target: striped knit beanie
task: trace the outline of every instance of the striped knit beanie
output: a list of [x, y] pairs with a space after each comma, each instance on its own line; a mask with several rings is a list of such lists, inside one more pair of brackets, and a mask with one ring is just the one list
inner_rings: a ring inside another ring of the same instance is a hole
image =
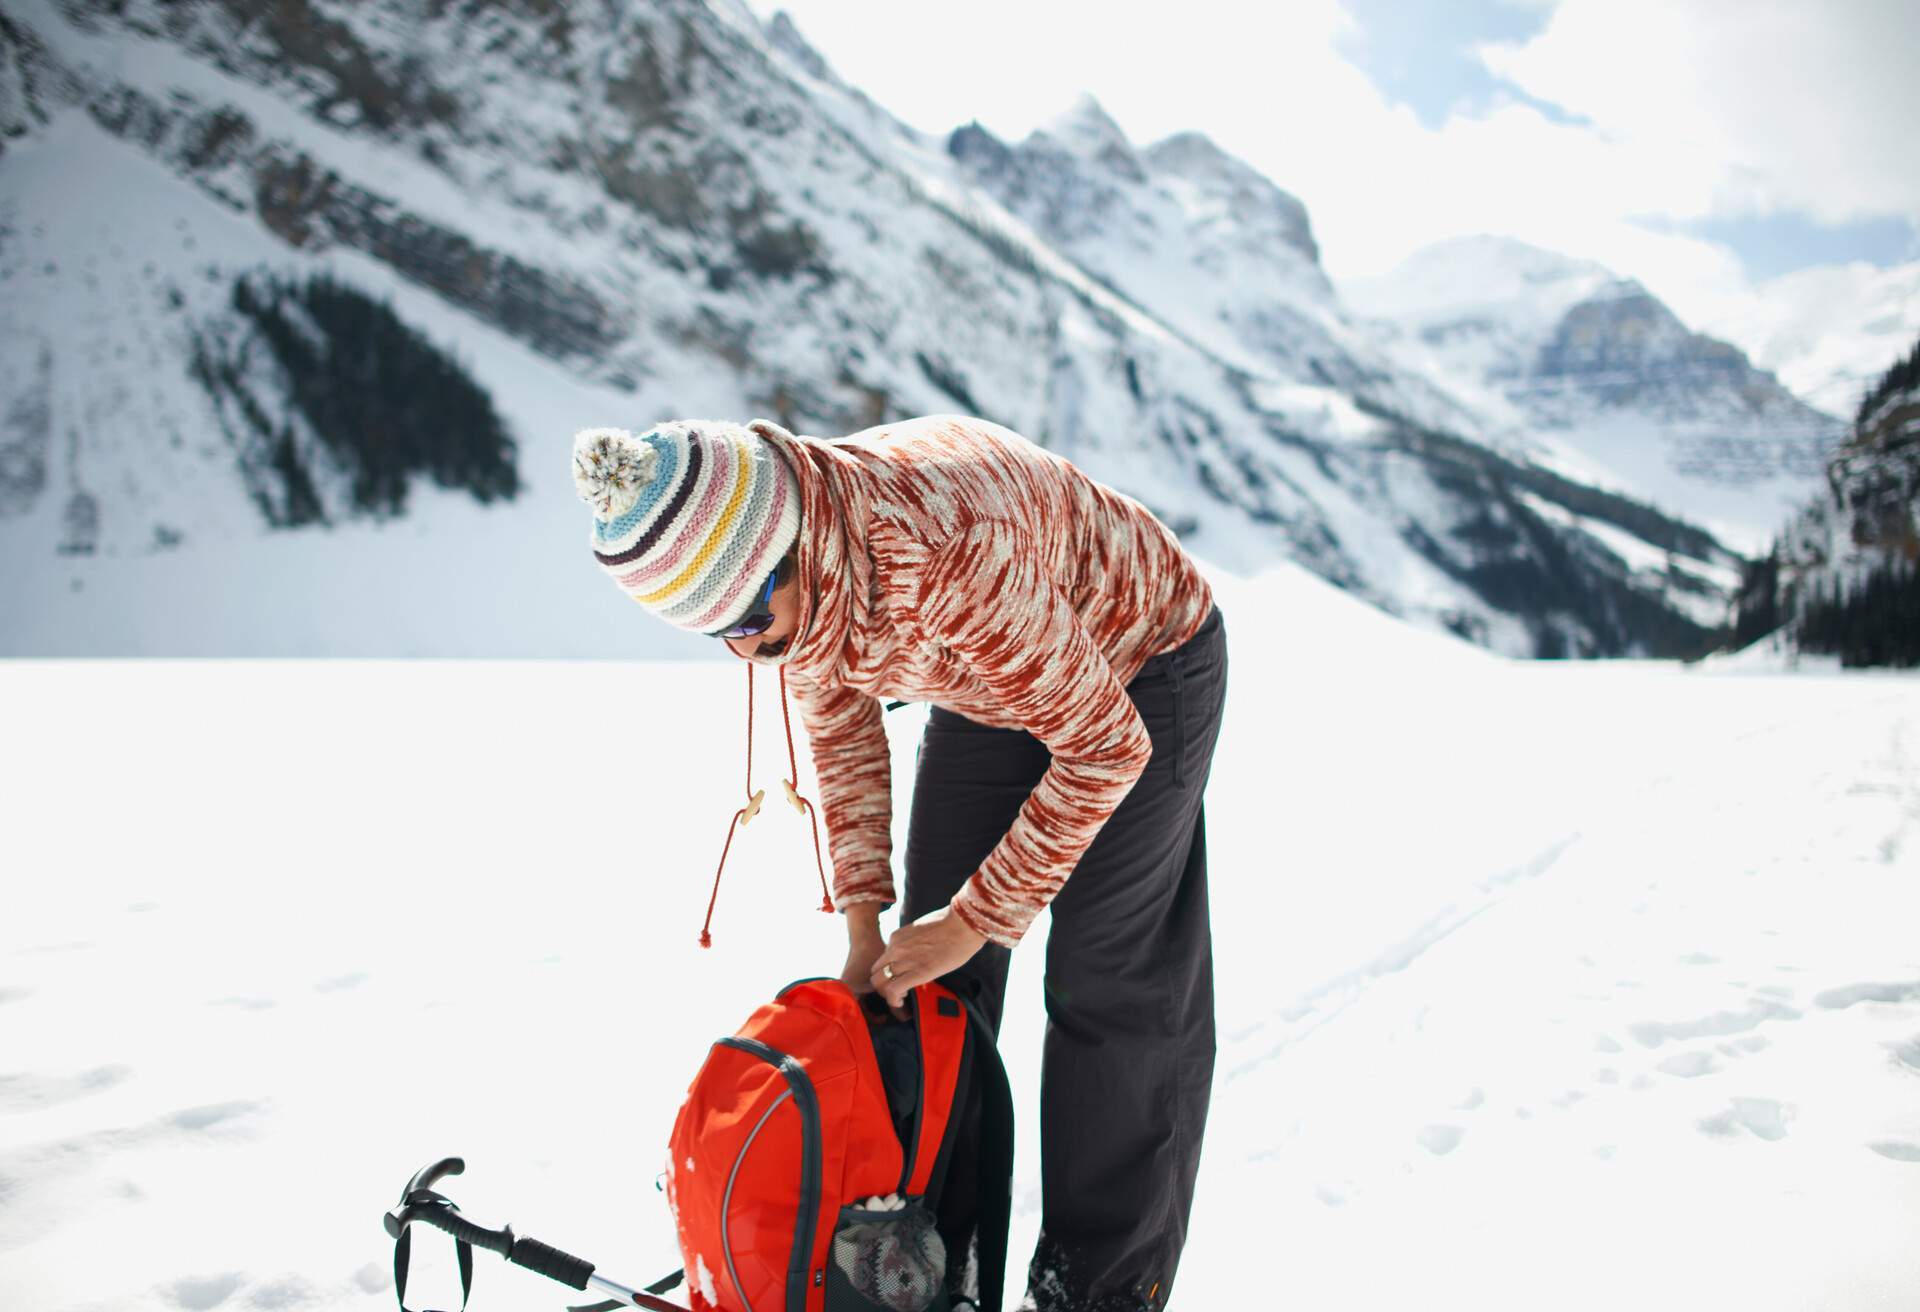
[[676, 627], [704, 634], [717, 633], [744, 619], [767, 576], [799, 537], [800, 489], [784, 458], [761, 436], [735, 423], [674, 420], [636, 436], [622, 429], [597, 428], [578, 431], [573, 444], [573, 477], [580, 496], [593, 509], [592, 547], [599, 564], [633, 600]]

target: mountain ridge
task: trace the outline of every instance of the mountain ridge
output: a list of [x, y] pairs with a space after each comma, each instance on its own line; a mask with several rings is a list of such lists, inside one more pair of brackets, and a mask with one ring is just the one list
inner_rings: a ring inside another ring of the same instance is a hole
[[[1689, 563], [1636, 537], [1655, 521], [1503, 447], [1496, 426], [1374, 345], [1338, 303], [1320, 268], [1303, 206], [1217, 148], [1182, 134], [1130, 155], [1146, 178], [1113, 173], [1130, 213], [1057, 214], [1079, 238], [1049, 238], [1044, 208], [1022, 217], [942, 142], [914, 134], [836, 78], [798, 39], [688, 0], [619, 12], [476, 1], [443, 13], [395, 4], [343, 9], [310, 3], [340, 24], [337, 49], [285, 44], [274, 26], [235, 26], [232, 7], [208, 2], [169, 10], [30, 3], [8, 69], [35, 62], [35, 85], [67, 96], [27, 138], [59, 121], [112, 171], [158, 166], [260, 238], [140, 264], [100, 250], [92, 277], [153, 288], [66, 334], [51, 225], [74, 225], [65, 190], [25, 199], [26, 235], [0, 243], [8, 277], [46, 321], [13, 326], [53, 353], [55, 428], [85, 433], [66, 453], [64, 478], [100, 487], [97, 551], [105, 560], [149, 550], [145, 484], [177, 485], [182, 515], [217, 491], [218, 453], [131, 452], [134, 409], [81, 395], [82, 356], [97, 355], [111, 396], [127, 333], [150, 338], [155, 362], [243, 276], [323, 267], [370, 286], [390, 272], [465, 317], [431, 316], [462, 348], [499, 359], [496, 333], [525, 345], [556, 411], [615, 388], [639, 414], [763, 413], [804, 431], [849, 431], [905, 414], [966, 408], [1033, 436], [1183, 527], [1193, 549], [1235, 569], [1289, 555], [1389, 611], [1517, 655], [1690, 652], [1716, 631], [1734, 557], [1708, 535], [1664, 534], [1703, 553]], [[533, 509], [491, 512], [502, 525], [562, 523], [561, 487], [525, 470]], [[175, 432], [211, 427], [207, 399], [167, 381], [165, 401]], [[1093, 162], [1055, 145], [1039, 181], [1075, 196]], [[1107, 263], [1114, 240], [1178, 253], [1180, 261]], [[0, 515], [0, 533], [37, 554], [25, 525], [35, 514]], [[520, 449], [550, 463], [563, 434], [543, 428]], [[60, 600], [62, 632], [87, 632], [85, 601]], [[1154, 178], [1184, 169], [1213, 188], [1155, 190]], [[397, 95], [401, 72], [428, 58], [440, 73]], [[130, 213], [110, 240], [152, 243]], [[1299, 242], [1249, 239], [1297, 221]], [[170, 222], [200, 228], [180, 200]]]

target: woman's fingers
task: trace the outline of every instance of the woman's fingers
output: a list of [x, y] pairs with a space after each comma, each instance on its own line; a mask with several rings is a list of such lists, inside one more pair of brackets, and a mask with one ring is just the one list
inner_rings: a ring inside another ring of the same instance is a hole
[[910, 988], [933, 981], [967, 963], [985, 940], [944, 909], [896, 931], [875, 963], [869, 979], [896, 1011], [900, 1009]]
[[880, 992], [896, 1013], [902, 1012], [907, 994], [914, 987], [935, 977], [926, 969], [913, 966], [907, 958], [890, 951], [875, 962], [870, 978], [873, 987]]
[[896, 930], [872, 963], [870, 981], [896, 1011], [903, 1005], [906, 992], [913, 985], [905, 981], [915, 968], [915, 962], [920, 954], [916, 949], [919, 933], [914, 926], [908, 925]]

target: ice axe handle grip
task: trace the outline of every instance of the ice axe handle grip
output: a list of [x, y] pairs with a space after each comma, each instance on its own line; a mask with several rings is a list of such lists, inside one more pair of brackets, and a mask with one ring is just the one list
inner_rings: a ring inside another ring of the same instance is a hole
[[595, 1265], [537, 1240], [526, 1238], [518, 1238], [513, 1240], [508, 1257], [511, 1262], [573, 1288], [582, 1290], [586, 1289]]

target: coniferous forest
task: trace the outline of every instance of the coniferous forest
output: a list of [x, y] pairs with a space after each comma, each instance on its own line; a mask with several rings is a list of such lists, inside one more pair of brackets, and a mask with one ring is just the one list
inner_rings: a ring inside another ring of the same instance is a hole
[[1917, 341], [1908, 354], [1893, 365], [1877, 384], [1864, 395], [1855, 417], [1856, 430], [1867, 425], [1885, 401], [1896, 394], [1913, 391], [1920, 386], [1920, 341]]
[[1920, 663], [1920, 569], [1897, 563], [1875, 568], [1861, 585], [1838, 593], [1817, 591], [1804, 604], [1799, 624], [1799, 644], [1804, 651], [1839, 655], [1844, 666], [1913, 666]]
[[195, 342], [193, 373], [221, 405], [248, 489], [270, 525], [295, 527], [353, 513], [389, 518], [405, 513], [411, 479], [424, 474], [442, 488], [466, 490], [483, 503], [514, 497], [520, 488], [513, 441], [488, 394], [457, 361], [397, 316], [391, 307], [323, 274], [298, 282], [271, 276], [243, 277], [234, 283], [229, 319], [204, 326]]

